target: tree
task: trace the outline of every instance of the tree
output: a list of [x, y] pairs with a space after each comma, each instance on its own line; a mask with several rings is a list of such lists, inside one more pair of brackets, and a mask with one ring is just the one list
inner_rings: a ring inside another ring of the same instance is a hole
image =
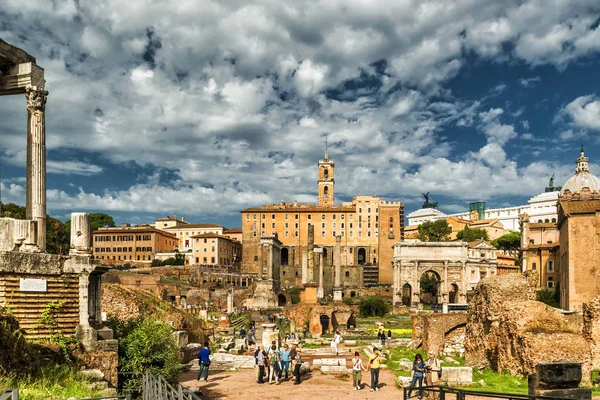
[[465, 228], [457, 233], [457, 239], [458, 239], [464, 242], [471, 242], [482, 239], [487, 241], [489, 239], [487, 231], [485, 229], [477, 228], [469, 228], [469, 226], [465, 226]]
[[506, 251], [513, 257], [518, 257], [520, 253], [521, 241], [521, 236], [520, 232], [510, 232], [492, 241], [491, 244], [498, 249]]
[[[90, 213], [90, 228], [91, 232], [97, 231], [100, 227], [115, 227], [115, 223], [113, 217], [107, 214], [103, 213]], [[70, 234], [70, 220], [65, 223], [66, 227]]]
[[435, 273], [430, 272], [422, 275], [420, 281], [420, 288], [423, 293], [428, 293], [435, 297], [437, 294], [439, 282]]
[[359, 312], [361, 317], [379, 316], [383, 316], [389, 312], [391, 307], [389, 303], [382, 299], [377, 297], [368, 297], [360, 300], [359, 307]]
[[434, 221], [427, 221], [423, 223], [418, 226], [419, 239], [425, 242], [436, 242], [447, 241], [451, 238], [449, 236], [453, 229], [450, 227], [445, 219], [441, 219]]

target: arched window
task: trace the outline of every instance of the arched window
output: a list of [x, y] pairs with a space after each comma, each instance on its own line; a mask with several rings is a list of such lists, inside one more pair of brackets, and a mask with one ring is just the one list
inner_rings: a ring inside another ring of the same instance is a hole
[[326, 167], [324, 170], [324, 178], [327, 179], [328, 179], [329, 175], [328, 170]]
[[328, 197], [328, 189], [329, 189], [326, 185], [324, 188], [324, 196], [327, 197]]

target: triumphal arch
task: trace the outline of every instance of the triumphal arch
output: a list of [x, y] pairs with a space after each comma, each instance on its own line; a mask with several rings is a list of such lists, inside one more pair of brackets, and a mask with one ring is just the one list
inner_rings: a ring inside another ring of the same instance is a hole
[[483, 240], [470, 243], [462, 242], [400, 242], [395, 244], [393, 260], [394, 269], [393, 280], [394, 304], [402, 304], [409, 307], [419, 309], [426, 303], [437, 306], [446, 312], [449, 305], [463, 305], [467, 303], [467, 293], [475, 288], [481, 279], [497, 274], [497, 249]]
[[27, 100], [27, 161], [26, 184], [26, 218], [37, 222], [37, 246], [41, 251], [45, 251], [46, 245], [46, 171], [45, 122], [45, 106], [48, 93], [45, 89], [44, 69], [36, 64], [36, 59], [22, 50], [0, 39], [0, 95], [25, 95]]

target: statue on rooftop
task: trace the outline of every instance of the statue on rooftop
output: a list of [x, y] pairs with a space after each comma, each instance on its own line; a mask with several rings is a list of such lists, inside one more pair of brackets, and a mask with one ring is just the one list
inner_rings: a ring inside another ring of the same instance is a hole
[[555, 187], [554, 184], [555, 174], [550, 175], [546, 174], [547, 177], [549, 177], [549, 183], [547, 187], [545, 188], [545, 192], [549, 192], [560, 191], [562, 187]]
[[430, 202], [429, 199], [429, 192], [425, 193], [421, 193], [421, 194], [425, 200], [422, 206], [423, 209], [430, 208], [437, 208], [438, 204], [438, 202]]

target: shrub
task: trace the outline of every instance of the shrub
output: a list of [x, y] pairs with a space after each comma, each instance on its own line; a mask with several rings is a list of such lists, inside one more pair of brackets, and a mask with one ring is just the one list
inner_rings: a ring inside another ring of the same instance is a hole
[[119, 342], [121, 371], [131, 377], [126, 383], [126, 388], [130, 391], [139, 393], [141, 390], [143, 374], [148, 370], [156, 375], [162, 375], [170, 382], [174, 382], [182, 369], [178, 359], [179, 350], [172, 334], [172, 327], [165, 321], [156, 319], [148, 316], [135, 327], [125, 325], [122, 332], [126, 334]]
[[375, 297], [368, 297], [360, 300], [359, 307], [360, 317], [383, 316], [389, 312], [391, 308], [390, 304], [382, 299]]
[[558, 308], [560, 306], [556, 299], [555, 294], [556, 293], [546, 290], [543, 289], [536, 292], [536, 300], [544, 303], [552, 307]]

